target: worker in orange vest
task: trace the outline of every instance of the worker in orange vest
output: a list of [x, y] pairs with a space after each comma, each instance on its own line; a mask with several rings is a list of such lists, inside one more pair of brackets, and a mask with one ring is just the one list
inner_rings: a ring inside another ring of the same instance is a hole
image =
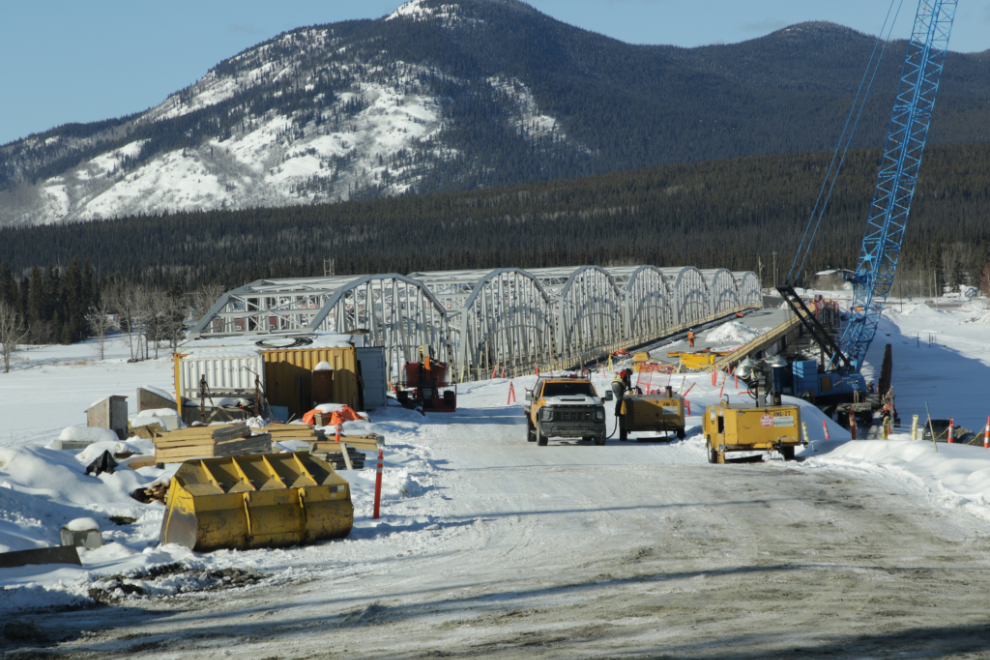
[[693, 331], [693, 329], [689, 329], [688, 334], [687, 332], [687, 337], [690, 349], [691, 348], [693, 348], [695, 344], [695, 335]]

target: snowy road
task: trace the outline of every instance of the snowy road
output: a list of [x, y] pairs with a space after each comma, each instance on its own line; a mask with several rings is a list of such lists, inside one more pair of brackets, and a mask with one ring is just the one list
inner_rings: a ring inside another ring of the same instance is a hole
[[[699, 436], [671, 445], [609, 441], [607, 446], [552, 442], [545, 449], [526, 443], [521, 408], [471, 408], [392, 438], [393, 445], [416, 439], [426, 463], [408, 496], [390, 504], [381, 526], [356, 528], [351, 540], [302, 550], [284, 552], [289, 567], [276, 577], [247, 588], [132, 601], [113, 607], [33, 617], [53, 652], [72, 657], [446, 657], [687, 657], [710, 658], [878, 657], [990, 657], [990, 538], [987, 521], [931, 504], [927, 492], [897, 471], [875, 466], [835, 466], [813, 457], [801, 464], [776, 461], [747, 465], [708, 466]], [[283, 551], [256, 551], [269, 567]]]

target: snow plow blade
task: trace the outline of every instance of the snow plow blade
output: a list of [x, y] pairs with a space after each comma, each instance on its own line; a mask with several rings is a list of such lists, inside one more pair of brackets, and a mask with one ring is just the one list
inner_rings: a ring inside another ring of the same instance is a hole
[[306, 453], [288, 453], [275, 455], [252, 455], [185, 461], [173, 477], [166, 499], [166, 510], [160, 534], [161, 544], [174, 543], [202, 552], [224, 549], [247, 549], [291, 546], [319, 540], [347, 537], [353, 525], [353, 509], [348, 482], [336, 474], [331, 465]]

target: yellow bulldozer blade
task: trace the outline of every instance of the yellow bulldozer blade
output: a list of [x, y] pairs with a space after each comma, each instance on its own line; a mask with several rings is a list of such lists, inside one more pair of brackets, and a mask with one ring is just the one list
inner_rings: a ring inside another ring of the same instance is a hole
[[199, 551], [289, 546], [318, 540], [347, 537], [353, 525], [353, 507], [347, 481], [337, 475], [330, 464], [307, 453], [289, 453], [273, 455], [252, 455], [185, 461], [173, 477], [166, 500], [167, 511], [163, 520], [160, 536], [161, 544], [174, 543]]

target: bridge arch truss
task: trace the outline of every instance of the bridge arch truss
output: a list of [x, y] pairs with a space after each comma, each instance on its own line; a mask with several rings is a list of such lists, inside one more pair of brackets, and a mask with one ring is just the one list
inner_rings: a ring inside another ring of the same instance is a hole
[[481, 379], [504, 368], [509, 375], [531, 373], [537, 365], [550, 365], [554, 344], [554, 312], [550, 294], [533, 274], [521, 269], [497, 269], [490, 271], [466, 271], [415, 273], [411, 276], [425, 284], [447, 309], [455, 373], [459, 379]]
[[615, 267], [607, 269], [621, 289], [623, 304], [623, 313], [624, 341], [640, 344], [662, 337], [670, 327], [675, 325], [675, 308], [670, 286], [662, 271], [654, 266]]
[[721, 314], [737, 308], [740, 304], [738, 293], [737, 283], [731, 272], [725, 269], [707, 269], [700, 271], [705, 278], [708, 290], [709, 306], [708, 312], [713, 315]]
[[569, 268], [543, 268], [530, 270], [550, 294], [554, 309], [554, 354], [562, 364], [575, 364], [594, 359], [620, 345], [623, 338], [623, 309], [621, 292], [615, 280], [607, 270], [595, 265]]
[[566, 368], [597, 359], [617, 349], [643, 345], [734, 310], [762, 304], [760, 280], [753, 272], [731, 273], [723, 269], [665, 268], [644, 265], [608, 268], [588, 266], [564, 268], [471, 270], [337, 277], [258, 280], [225, 294], [191, 331], [191, 339], [244, 335], [259, 336], [330, 332], [354, 335], [356, 345], [384, 347], [391, 377], [398, 378], [403, 362], [418, 360], [420, 347], [428, 347], [436, 358], [450, 363], [452, 377], [460, 381], [486, 378], [495, 370], [514, 376], [555, 367]]
[[739, 299], [739, 304], [745, 306], [761, 306], [763, 301], [762, 289], [761, 282], [757, 274], [751, 271], [745, 271], [743, 272], [732, 272], [733, 276], [736, 282]]
[[420, 347], [429, 347], [438, 359], [448, 360], [447, 311], [424, 284], [408, 277], [395, 274], [349, 277], [303, 278], [259, 280], [227, 293], [204, 315], [190, 333], [191, 339], [231, 336], [262, 336], [333, 332], [360, 336], [359, 344], [383, 347], [389, 370], [394, 378], [399, 374], [403, 362], [418, 359]]
[[678, 326], [685, 326], [703, 319], [710, 315], [710, 308], [708, 286], [705, 278], [701, 271], [693, 267], [684, 267], [680, 268], [664, 268], [660, 269], [669, 282], [671, 294], [674, 306], [674, 323]]

